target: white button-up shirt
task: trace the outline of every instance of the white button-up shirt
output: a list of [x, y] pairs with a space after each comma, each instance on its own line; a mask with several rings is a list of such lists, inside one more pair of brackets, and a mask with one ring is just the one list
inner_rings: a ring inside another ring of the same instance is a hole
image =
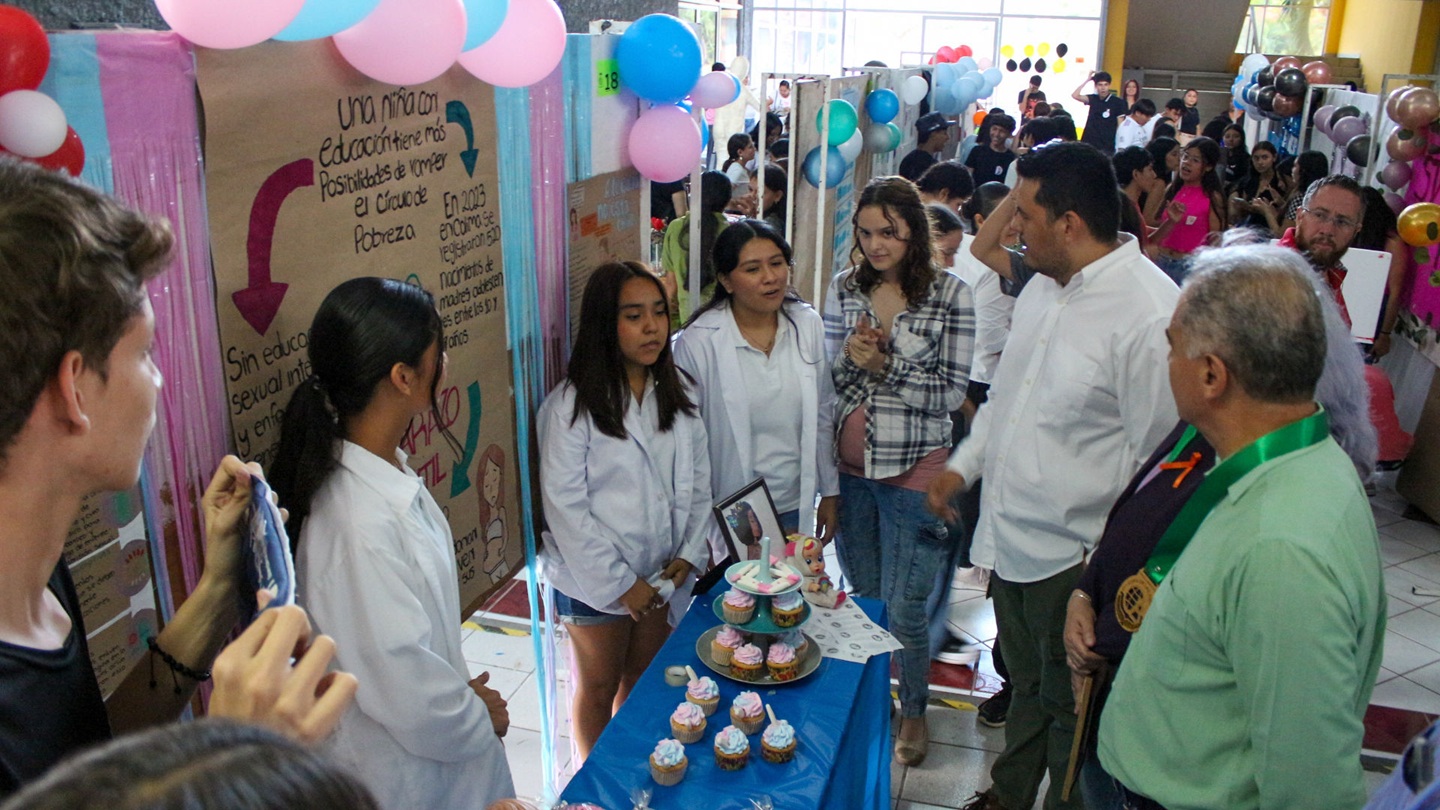
[[[475, 808], [515, 794], [505, 753], [484, 703], [469, 686], [468, 666], [461, 651], [459, 589], [452, 534], [444, 515], [415, 472], [397, 467], [353, 443], [343, 442], [339, 465], [318, 491], [301, 531], [297, 559], [300, 603], [309, 611], [318, 630], [337, 640], [336, 667], [355, 674], [360, 684], [356, 699], [329, 743], [333, 755], [366, 783], [384, 808]], [[397, 449], [396, 456], [403, 468], [405, 455]]]
[[[706, 531], [711, 518], [710, 472], [705, 429], [699, 417], [677, 412], [671, 431], [660, 431], [657, 398], [652, 379], [638, 405], [626, 390], [625, 439], [602, 434], [588, 414], [572, 422], [576, 390], [564, 381], [545, 400], [537, 416], [542, 501], [549, 529], [540, 556], [543, 572], [554, 587], [604, 613], [623, 615], [627, 612], [619, 600], [638, 578], [648, 581], [675, 558], [689, 560], [699, 575], [710, 559]], [[693, 577], [670, 597], [672, 623], [677, 621], [688, 606]]]
[[1178, 419], [1168, 380], [1168, 347], [1164, 332], [1179, 295], [1176, 286], [1140, 252], [1134, 238], [1122, 233], [1120, 247], [1079, 271], [1064, 288], [1044, 275], [1032, 279], [1016, 301], [1012, 331], [993, 380], [989, 401], [980, 408], [970, 435], [954, 452], [948, 466], [972, 484], [984, 474], [980, 521], [971, 554], [973, 562], [1012, 582], [1032, 582], [1050, 577], [1077, 564], [1098, 541], [1109, 509], [1142, 462]]

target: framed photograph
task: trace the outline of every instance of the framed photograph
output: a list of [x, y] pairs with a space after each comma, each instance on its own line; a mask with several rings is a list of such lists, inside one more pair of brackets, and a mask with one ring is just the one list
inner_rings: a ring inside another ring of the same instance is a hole
[[714, 513], [731, 554], [736, 560], [759, 559], [760, 539], [764, 536], [770, 536], [772, 543], [772, 554], [782, 554], [785, 534], [780, 524], [778, 512], [763, 478], [757, 478], [738, 491], [728, 496], [713, 507]]

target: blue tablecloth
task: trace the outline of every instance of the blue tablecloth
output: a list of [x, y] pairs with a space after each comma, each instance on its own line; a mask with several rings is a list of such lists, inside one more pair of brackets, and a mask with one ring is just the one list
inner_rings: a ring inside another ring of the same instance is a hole
[[[714, 594], [697, 597], [684, 618], [639, 681], [625, 704], [603, 733], [587, 761], [561, 795], [571, 803], [590, 802], [610, 810], [631, 810], [630, 789], [643, 786], [653, 789], [651, 805], [656, 810], [751, 810], [750, 797], [769, 793], [777, 810], [806, 810], [810, 808], [888, 808], [890, 804], [890, 654], [874, 656], [864, 665], [825, 658], [813, 674], [795, 683], [759, 688], [762, 699], [796, 729], [798, 744], [795, 758], [787, 764], [772, 764], [761, 759], [759, 733], [750, 736], [751, 754], [748, 765], [740, 771], [720, 772], [713, 757], [713, 735], [727, 725], [730, 702], [748, 686], [716, 675], [701, 663], [694, 650], [700, 634], [719, 623], [711, 609]], [[699, 674], [710, 674], [720, 687], [720, 707], [710, 718], [702, 741], [685, 746], [690, 765], [683, 781], [674, 787], [658, 786], [649, 775], [648, 757], [658, 740], [671, 737], [669, 715], [684, 698], [686, 688], [665, 685], [664, 668], [688, 663]], [[883, 602], [860, 598], [856, 603], [878, 624], [889, 626]]]

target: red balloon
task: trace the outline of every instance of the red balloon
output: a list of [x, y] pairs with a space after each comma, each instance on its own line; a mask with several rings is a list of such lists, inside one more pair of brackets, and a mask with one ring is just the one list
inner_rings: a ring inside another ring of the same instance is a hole
[[1391, 132], [1386, 144], [1387, 154], [1395, 161], [1410, 161], [1423, 156], [1426, 152], [1427, 140], [1424, 134], [1402, 129], [1398, 129]]
[[958, 58], [969, 57], [973, 56], [973, 50], [970, 46], [962, 44], [955, 49]]
[[937, 62], [946, 63], [952, 63], [958, 60], [959, 57], [954, 48], [950, 46], [942, 46], [936, 51], [935, 58]]
[[32, 159], [38, 164], [52, 170], [62, 170], [77, 178], [83, 169], [85, 158], [85, 153], [82, 141], [73, 128], [68, 128], [67, 136], [61, 147], [49, 155]]
[[1272, 102], [1272, 109], [1275, 114], [1283, 118], [1287, 118], [1299, 114], [1302, 104], [1301, 98], [1276, 94]]
[[27, 12], [12, 6], [0, 5], [0, 95], [19, 89], [32, 90], [38, 88], [48, 69], [50, 58], [50, 48], [43, 28], [37, 20]]
[[1310, 84], [1326, 84], [1330, 83], [1331, 75], [1330, 65], [1322, 60], [1317, 60], [1304, 64], [1301, 69]]
[[1300, 61], [1297, 57], [1291, 56], [1283, 56], [1275, 60], [1272, 64], [1272, 68], [1276, 74], [1287, 68], [1293, 68], [1300, 69], [1302, 66]]
[[1387, 100], [1385, 106], [1387, 115], [1393, 120], [1398, 122], [1397, 115], [1397, 106], [1402, 97], [1417, 88], [1413, 86], [1405, 86], [1392, 91]]

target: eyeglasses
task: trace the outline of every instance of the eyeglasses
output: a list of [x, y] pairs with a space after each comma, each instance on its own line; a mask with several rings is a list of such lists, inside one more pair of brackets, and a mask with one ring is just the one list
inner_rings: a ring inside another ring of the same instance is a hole
[[1341, 230], [1352, 230], [1359, 228], [1359, 223], [1347, 217], [1334, 215], [1323, 209], [1317, 209], [1301, 208], [1305, 212], [1319, 223], [1326, 226], [1332, 226]]

